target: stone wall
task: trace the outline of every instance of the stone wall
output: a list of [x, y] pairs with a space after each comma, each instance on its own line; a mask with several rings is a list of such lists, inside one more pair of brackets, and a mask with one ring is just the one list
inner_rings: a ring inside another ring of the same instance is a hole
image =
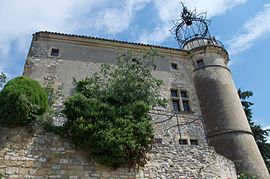
[[212, 149], [207, 147], [196, 146], [190, 145], [162, 145], [160, 146], [155, 146], [149, 156], [150, 159], [143, 170], [144, 178], [158, 179], [156, 178], [165, 179], [222, 179], [237, 179], [236, 173], [233, 162], [218, 154]]
[[23, 128], [8, 128], [0, 127], [0, 173], [4, 174], [4, 179], [53, 179], [112, 179], [121, 178], [125, 179], [132, 178], [148, 179], [165, 178], [219, 178], [225, 179], [230, 178], [236, 178], [234, 166], [232, 162], [214, 152], [213, 150], [202, 146], [198, 146], [162, 145], [155, 145], [149, 156], [149, 161], [144, 168], [139, 169], [123, 167], [114, 170], [114, 169], [98, 165], [91, 158], [87, 151], [78, 150], [73, 147], [67, 138], [61, 138], [57, 135], [40, 130], [37, 132], [29, 133]]
[[68, 139], [63, 139], [52, 133], [43, 132], [41, 131], [30, 134], [26, 132], [24, 128], [0, 128], [0, 172], [4, 174], [6, 179], [16, 179], [14, 178], [23, 179], [98, 179], [102, 178], [106, 179], [108, 178], [112, 179], [117, 178], [135, 178], [135, 170], [127, 168], [120, 168], [116, 170], [98, 165], [92, 160], [87, 151], [77, 150], [71, 145]]
[[187, 140], [189, 145], [190, 145], [190, 140], [195, 140], [197, 141], [197, 145], [202, 146], [208, 146], [207, 143], [204, 131], [204, 126], [201, 117], [190, 112], [174, 113], [172, 111], [158, 110], [151, 110], [150, 113], [153, 119], [154, 137], [164, 144], [168, 145], [169, 144], [179, 144], [179, 140], [182, 139]]

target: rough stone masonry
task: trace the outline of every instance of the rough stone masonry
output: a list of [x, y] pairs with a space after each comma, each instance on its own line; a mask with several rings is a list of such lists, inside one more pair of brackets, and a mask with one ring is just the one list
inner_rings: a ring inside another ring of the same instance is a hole
[[101, 166], [96, 164], [87, 151], [79, 150], [70, 144], [69, 139], [61, 137], [52, 133], [45, 132], [42, 130], [37, 130], [33, 133], [29, 133], [23, 128], [8, 128], [0, 127], [0, 173], [4, 174], [4, 179], [132, 179], [136, 178], [141, 179], [173, 179], [177, 178], [196, 179], [203, 178], [220, 179], [236, 178], [236, 174], [233, 162], [217, 154], [213, 149], [206, 147], [186, 145], [187, 146], [171, 145], [155, 145], [151, 153], [148, 154], [149, 161], [144, 168], [135, 168], [121, 167], [116, 170], [108, 167]]

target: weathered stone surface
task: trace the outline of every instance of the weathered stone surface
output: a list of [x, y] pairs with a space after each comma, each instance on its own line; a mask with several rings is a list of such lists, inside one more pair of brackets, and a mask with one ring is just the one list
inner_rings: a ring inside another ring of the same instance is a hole
[[20, 138], [11, 141], [7, 138], [1, 142], [9, 145], [10, 149], [6, 147], [0, 148], [0, 152], [4, 154], [0, 158], [0, 171], [5, 175], [5, 179], [19, 178], [20, 179], [58, 179], [116, 179], [143, 178], [147, 179], [164, 178], [179, 178], [180, 176], [197, 178], [201, 177], [206, 178], [216, 178], [235, 177], [235, 172], [233, 163], [226, 159], [207, 147], [203, 146], [180, 145], [176, 144], [172, 145], [155, 145], [151, 153], [148, 154], [149, 160], [145, 167], [138, 170], [134, 168], [121, 167], [116, 170], [104, 166], [98, 165], [83, 151], [72, 149], [68, 139], [62, 139], [51, 133], [38, 132], [34, 134], [29, 134], [22, 128], [13, 128], [12, 129], [0, 127], [0, 135], [5, 134], [11, 135], [14, 133], [24, 136], [28, 141], [32, 141], [30, 145], [25, 146], [25, 141]]

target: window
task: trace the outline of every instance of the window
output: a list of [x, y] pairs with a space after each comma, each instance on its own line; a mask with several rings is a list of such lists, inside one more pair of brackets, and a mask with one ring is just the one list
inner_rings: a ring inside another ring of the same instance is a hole
[[171, 96], [174, 97], [178, 97], [178, 90], [176, 89], [171, 89]]
[[198, 140], [194, 139], [190, 139], [190, 145], [198, 145]]
[[188, 98], [187, 93], [187, 91], [180, 91], [181, 93], [181, 97], [184, 98]]
[[187, 112], [192, 110], [190, 110], [189, 99], [188, 92], [186, 90], [172, 89], [171, 90], [171, 95], [173, 111], [180, 112], [178, 111], [183, 111]]
[[188, 140], [186, 139], [179, 139], [179, 144], [182, 145], [188, 145]]
[[186, 112], [190, 111], [189, 104], [189, 102], [184, 100], [182, 101], [183, 107], [183, 111], [187, 111]]
[[196, 61], [197, 63], [198, 68], [203, 68], [205, 65], [203, 59], [198, 60]]
[[174, 98], [173, 103], [173, 110], [176, 111], [180, 111], [180, 107], [179, 100], [175, 100]]
[[178, 68], [178, 67], [177, 63], [171, 63], [171, 65], [172, 69], [177, 70]]
[[162, 144], [162, 138], [155, 138], [155, 143], [158, 144]]
[[51, 51], [51, 56], [58, 57], [59, 56], [59, 52], [60, 50], [56, 48], [52, 48]]

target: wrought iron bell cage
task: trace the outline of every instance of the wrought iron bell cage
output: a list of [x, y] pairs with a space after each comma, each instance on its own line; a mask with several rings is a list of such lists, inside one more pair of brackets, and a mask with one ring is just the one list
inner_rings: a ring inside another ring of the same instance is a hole
[[209, 29], [210, 21], [206, 19], [206, 12], [201, 13], [197, 13], [196, 10], [191, 11], [182, 3], [181, 2], [182, 7], [182, 11], [180, 15], [182, 19], [179, 19], [173, 20], [174, 26], [170, 31], [174, 34], [177, 41], [179, 45], [180, 49], [187, 50], [201, 46], [210, 45], [222, 46], [223, 47], [222, 43], [210, 35]]

